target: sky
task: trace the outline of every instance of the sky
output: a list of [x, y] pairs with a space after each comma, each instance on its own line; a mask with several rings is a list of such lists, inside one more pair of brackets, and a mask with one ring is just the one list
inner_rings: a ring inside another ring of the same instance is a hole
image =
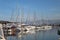
[[[43, 19], [42, 18], [46, 20], [46, 19], [53, 20], [59, 20], [60, 18], [60, 0], [0, 0], [0, 20], [12, 20], [13, 19], [16, 20], [17, 14], [19, 18], [17, 19], [21, 18], [21, 17], [23, 13], [23, 17], [25, 20], [30, 18], [30, 20], [33, 20], [34, 16], [33, 18], [34, 14], [34, 12], [37, 20]], [[12, 15], [12, 19], [11, 18]]]

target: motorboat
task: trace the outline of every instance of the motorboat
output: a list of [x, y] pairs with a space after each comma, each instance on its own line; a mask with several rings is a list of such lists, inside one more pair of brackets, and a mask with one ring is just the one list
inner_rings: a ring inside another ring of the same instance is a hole
[[52, 26], [44, 25], [46, 26], [42, 26], [41, 25], [40, 30], [51, 30], [52, 28]]

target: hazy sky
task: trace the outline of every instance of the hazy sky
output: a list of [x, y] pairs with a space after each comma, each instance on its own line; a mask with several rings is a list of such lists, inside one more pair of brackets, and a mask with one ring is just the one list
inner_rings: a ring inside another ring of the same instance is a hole
[[18, 11], [19, 14], [20, 15], [23, 11], [20, 10], [24, 10], [24, 17], [24, 18], [28, 16], [30, 16], [31, 19], [34, 19], [32, 18], [35, 11], [36, 13], [37, 20], [38, 19], [42, 19], [40, 18], [49, 19], [60, 19], [60, 0], [0, 0], [0, 20], [10, 20], [10, 18], [13, 10], [14, 15], [12, 16], [16, 17], [18, 14], [17, 15], [16, 12], [16, 4], [18, 4], [17, 9], [18, 7], [19, 13]]

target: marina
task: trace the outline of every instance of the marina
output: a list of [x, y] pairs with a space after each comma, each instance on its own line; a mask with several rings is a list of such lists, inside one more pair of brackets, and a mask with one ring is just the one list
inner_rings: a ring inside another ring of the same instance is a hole
[[[58, 32], [58, 28], [60, 28], [60, 27], [57, 28], [53, 28], [49, 30], [45, 30], [35, 31], [30, 31], [29, 34], [26, 30], [26, 32], [22, 32], [22, 35], [21, 33], [17, 33], [19, 34], [14, 36], [15, 35], [10, 36], [12, 35], [5, 36], [6, 38], [6, 40], [35, 40], [33, 39], [42, 40], [49, 40], [47, 39], [52, 40], [58, 40], [60, 36], [59, 36], [57, 32]], [[32, 32], [33, 32], [33, 33], [32, 34]], [[35, 39], [35, 37], [36, 37], [36, 38]]]
[[[52, 40], [58, 40], [60, 36], [57, 34], [57, 29], [51, 29], [53, 30], [49, 30], [41, 31], [33, 33], [29, 33], [21, 35], [18, 35], [21, 37], [18, 37], [18, 40], [35, 40], [33, 39], [40, 40], [49, 40], [47, 39]], [[11, 38], [11, 36], [7, 38], [9, 39], [7, 40], [17, 40], [15, 35], [15, 37], [12, 36]], [[14, 38], [15, 39], [13, 39], [13, 38]]]
[[60, 40], [60, 0], [0, 0], [0, 40]]
[[[3, 27], [2, 33], [2, 35], [4, 31], [4, 35], [2, 36], [0, 36], [2, 40], [30, 40], [28, 39], [35, 40], [33, 39], [42, 40], [48, 40], [48, 38], [51, 40], [58, 40], [60, 36], [58, 34], [58, 30], [60, 27], [56, 27], [52, 28], [54, 26], [47, 26], [49, 25], [45, 26], [41, 26], [39, 27], [33, 26], [31, 26], [24, 24], [21, 30], [21, 27], [15, 24], [12, 24], [12, 27], [10, 24], [11, 27], [8, 26], [10, 25], [6, 25], [6, 27]], [[0, 23], [0, 29], [2, 29], [3, 24], [2, 26]], [[20, 31], [16, 31], [17, 29]], [[20, 29], [18, 29], [18, 28], [19, 28]], [[1, 33], [1, 32], [0, 31], [0, 33]], [[52, 37], [52, 35], [53, 35], [53, 36]], [[46, 36], [46, 37], [45, 38], [45, 36]], [[27, 37], [28, 37], [28, 38], [27, 39]], [[36, 37], [36, 38], [35, 39], [35, 37]], [[55, 38], [52, 38], [53, 37]]]

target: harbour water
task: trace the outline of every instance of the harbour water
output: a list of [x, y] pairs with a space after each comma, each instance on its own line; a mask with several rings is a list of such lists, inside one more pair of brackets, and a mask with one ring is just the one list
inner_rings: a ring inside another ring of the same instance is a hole
[[9, 36], [8, 35], [7, 40], [58, 40], [59, 37], [60, 39], [60, 35], [57, 34], [57, 30], [60, 29], [60, 27], [56, 27], [50, 30], [49, 30], [40, 31], [33, 33], [22, 34], [21, 37], [15, 36]]

